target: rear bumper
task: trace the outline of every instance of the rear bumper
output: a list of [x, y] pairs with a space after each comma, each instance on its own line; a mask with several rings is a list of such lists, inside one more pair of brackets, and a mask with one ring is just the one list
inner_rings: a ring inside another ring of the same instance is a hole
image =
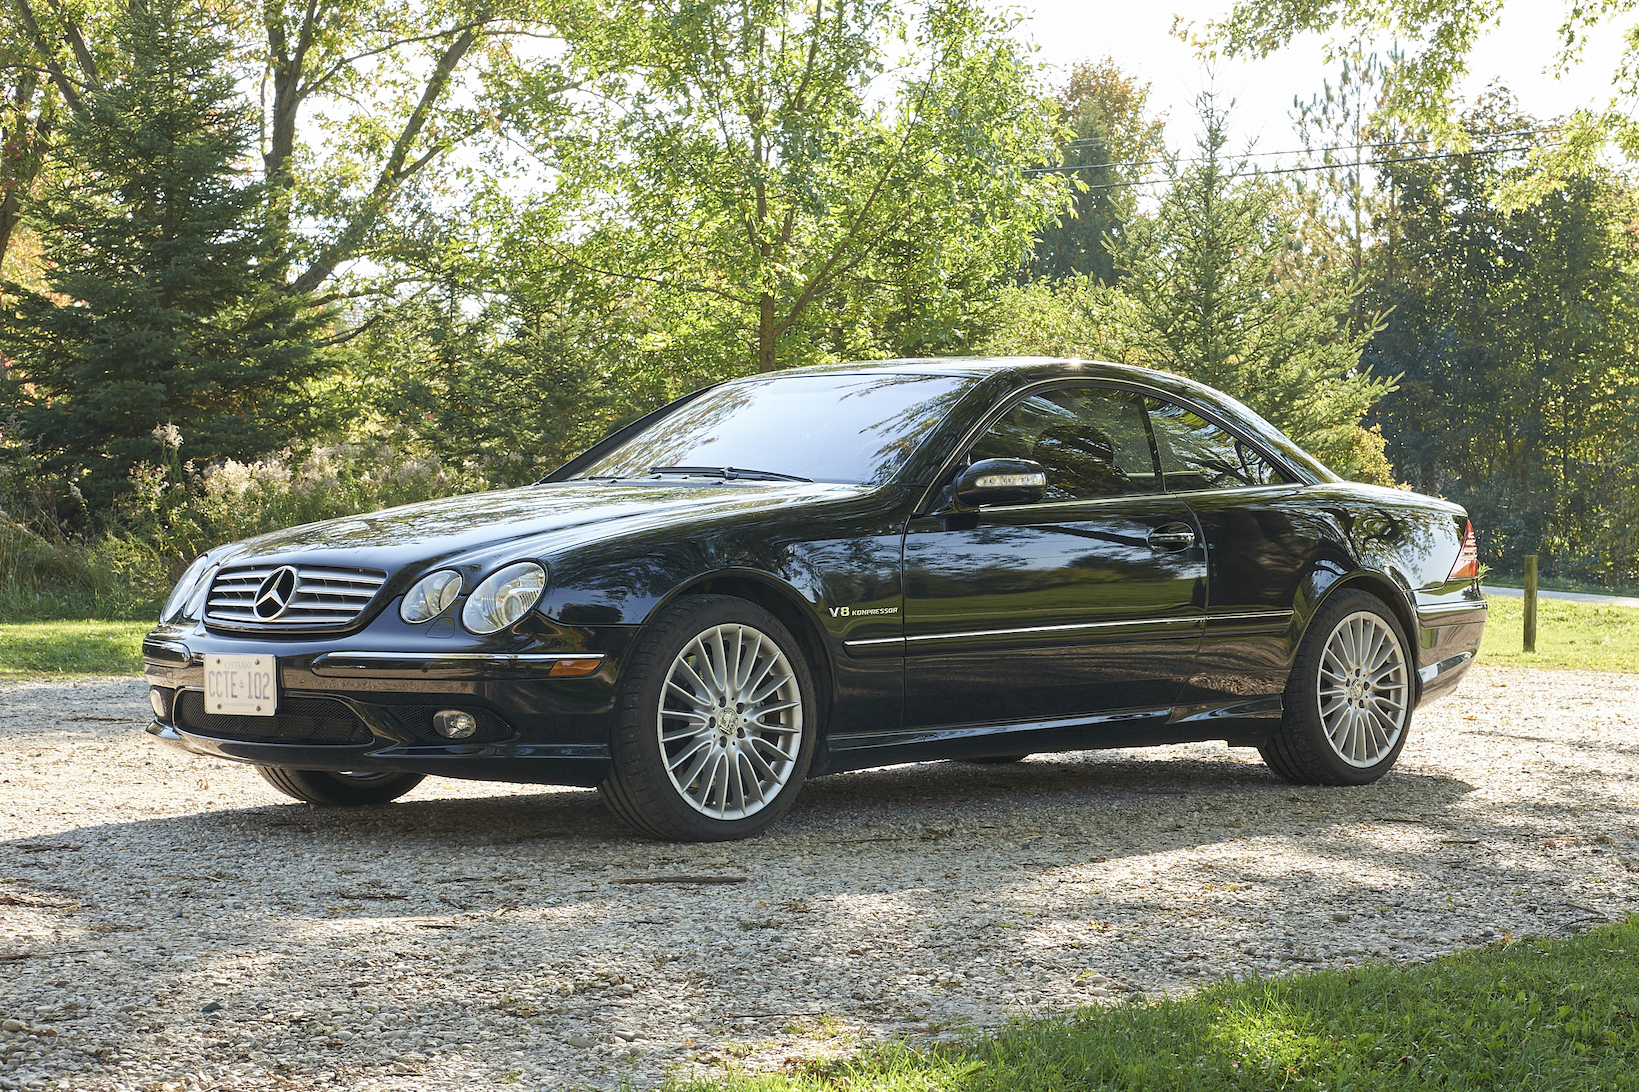
[[1487, 613], [1484, 601], [1464, 600], [1459, 602], [1420, 607], [1418, 613], [1419, 704], [1430, 702], [1453, 692], [1475, 660], [1482, 639]]

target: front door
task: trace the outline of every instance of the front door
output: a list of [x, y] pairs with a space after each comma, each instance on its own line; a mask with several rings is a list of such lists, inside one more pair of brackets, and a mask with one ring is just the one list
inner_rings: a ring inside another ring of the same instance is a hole
[[1165, 718], [1193, 667], [1203, 625], [1206, 569], [1199, 526], [1186, 503], [1163, 492], [1141, 395], [1110, 388], [1077, 384], [1038, 392], [1018, 401], [971, 447], [970, 458], [1033, 458], [1048, 471], [1048, 491], [1039, 503], [985, 507], [977, 513], [915, 517], [905, 539], [906, 728], [1096, 720], [1110, 727], [1054, 739], [1059, 746], [1090, 745], [1115, 736], [1134, 736], [1142, 724]]

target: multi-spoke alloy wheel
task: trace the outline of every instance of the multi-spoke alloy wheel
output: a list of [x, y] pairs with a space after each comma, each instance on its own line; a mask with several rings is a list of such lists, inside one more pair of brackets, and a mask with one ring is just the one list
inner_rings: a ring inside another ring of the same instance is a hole
[[1375, 781], [1391, 768], [1406, 740], [1416, 696], [1413, 669], [1401, 624], [1383, 601], [1364, 591], [1345, 589], [1332, 594], [1310, 620], [1283, 697], [1283, 717], [1275, 735], [1259, 748], [1266, 763], [1286, 780], [1305, 784], [1358, 785]]
[[649, 623], [622, 672], [610, 772], [599, 788], [613, 811], [628, 824], [655, 837], [678, 840], [715, 840], [746, 837], [764, 829], [791, 805], [807, 772], [816, 737], [810, 670], [794, 637], [770, 612], [748, 601], [724, 595], [683, 597]]
[[743, 818], [756, 813], [777, 796], [795, 770], [803, 736], [802, 699], [791, 664], [775, 642], [751, 625], [735, 623], [710, 627], [693, 638], [673, 660], [659, 704], [657, 730], [668, 778], [678, 793], [699, 813], [722, 820]]
[[1354, 767], [1367, 768], [1376, 764], [1398, 744], [1409, 710], [1409, 682], [1403, 647], [1391, 624], [1372, 611], [1356, 611], [1337, 624], [1325, 646], [1318, 675], [1317, 698], [1327, 741], [1340, 759]]

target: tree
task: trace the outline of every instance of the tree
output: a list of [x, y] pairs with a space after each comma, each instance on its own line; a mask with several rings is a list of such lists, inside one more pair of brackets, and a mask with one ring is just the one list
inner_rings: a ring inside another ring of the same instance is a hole
[[[1209, 23], [1198, 45], [1207, 52], [1221, 50], [1229, 56], [1265, 57], [1307, 32], [1326, 40], [1329, 60], [1356, 53], [1363, 41], [1374, 38], [1413, 44], [1398, 60], [1390, 94], [1383, 105], [1384, 114], [1431, 127], [1437, 135], [1462, 141], [1462, 128], [1454, 110], [1457, 86], [1468, 70], [1468, 58], [1478, 40], [1500, 19], [1504, 5], [1496, 0], [1477, 3], [1467, 0], [1238, 0], [1227, 17]], [[1512, 204], [1542, 195], [1564, 179], [1594, 166], [1599, 149], [1612, 140], [1629, 156], [1639, 156], [1639, 122], [1628, 105], [1639, 88], [1639, 39], [1623, 24], [1639, 5], [1639, 0], [1604, 0], [1598, 3], [1568, 3], [1552, 62], [1562, 70], [1575, 62], [1590, 35], [1624, 34], [1628, 47], [1612, 77], [1612, 97], [1601, 111], [1582, 111], [1562, 122], [1558, 144], [1537, 143], [1533, 152], [1534, 172], [1522, 172], [1513, 180], [1508, 200]]]
[[1129, 339], [1153, 365], [1191, 377], [1241, 399], [1343, 475], [1386, 482], [1389, 468], [1381, 459], [1381, 441], [1358, 427], [1362, 415], [1393, 386], [1360, 365], [1360, 353], [1371, 330], [1350, 332], [1346, 321], [1358, 287], [1333, 273], [1304, 269], [1301, 252], [1294, 250], [1292, 224], [1279, 208], [1277, 190], [1261, 179], [1245, 179], [1245, 163], [1225, 160], [1225, 115], [1204, 95], [1198, 157], [1177, 175], [1155, 216], [1135, 222], [1114, 252], [1122, 292], [1131, 302]]
[[37, 207], [37, 229], [47, 249], [49, 292], [7, 284], [13, 302], [0, 315], [12, 364], [5, 394], [40, 453], [98, 508], [107, 506], [136, 462], [158, 459], [180, 437], [193, 458], [244, 457], [276, 448], [291, 432], [294, 387], [324, 363], [315, 343], [323, 316], [268, 273], [278, 265], [264, 233], [265, 185], [243, 181], [241, 165], [255, 132], [222, 65], [228, 47], [184, 0], [133, 2], [115, 31], [130, 67], [115, 80], [86, 92], [57, 137], [56, 155], [63, 161]]
[[1632, 363], [1639, 309], [1632, 287], [1639, 250], [1631, 234], [1636, 198], [1623, 181], [1605, 169], [1574, 176], [1532, 205], [1508, 210], [1493, 199], [1500, 186], [1529, 170], [1526, 153], [1514, 151], [1519, 131], [1541, 127], [1501, 93], [1492, 93], [1465, 114], [1471, 155], [1385, 166], [1385, 186], [1395, 199], [1382, 218], [1383, 239], [1369, 259], [1368, 303], [1389, 310], [1386, 324], [1367, 348], [1366, 360], [1402, 375], [1400, 389], [1377, 406], [1395, 463], [1419, 489], [1451, 495], [1473, 512], [1485, 561], [1516, 573], [1525, 553], [1542, 553], [1553, 571], [1623, 584], [1639, 578], [1622, 511], [1635, 507], [1629, 458], [1639, 376]]
[[[516, 122], [535, 128], [554, 125], [574, 81], [563, 75], [570, 61], [547, 50], [518, 51], [518, 43], [574, 35], [577, 57], [589, 70], [608, 60], [609, 26], [596, 4], [527, 0], [500, 8], [486, 0], [411, 0], [267, 0], [252, 5], [210, 0], [198, 6], [216, 20], [227, 45], [222, 64], [257, 94], [261, 110], [256, 149], [266, 190], [267, 229], [278, 247], [264, 256], [283, 270], [291, 290], [302, 294], [326, 285], [351, 262], [390, 250], [395, 240], [393, 215], [448, 181], [434, 177], [451, 153]], [[115, 32], [125, 0], [2, 0], [16, 15], [0, 23], [0, 73], [10, 85], [17, 121], [8, 120], [8, 138], [29, 131], [35, 144], [46, 140], [61, 114], [83, 116], [90, 97], [130, 67]], [[4, 260], [5, 208], [0, 204], [0, 261]], [[527, 98], [528, 116], [514, 119], [512, 109]]]
[[1030, 265], [1031, 276], [1056, 279], [1089, 274], [1102, 284], [1112, 284], [1116, 276], [1109, 246], [1135, 214], [1137, 199], [1133, 183], [1145, 177], [1163, 150], [1164, 119], [1147, 114], [1149, 86], [1124, 73], [1112, 57], [1098, 62], [1082, 62], [1073, 67], [1067, 85], [1059, 95], [1060, 119], [1072, 136], [1061, 148], [1058, 170], [1071, 179], [1070, 206], [1037, 234]]
[[[1026, 165], [1051, 155], [1052, 118], [1008, 29], [965, 0], [934, 0], [909, 27], [892, 0], [752, 0], [733, 7], [702, 0], [658, 0], [647, 9], [640, 70], [621, 86], [615, 109], [590, 121], [579, 156], [559, 161], [566, 179], [557, 204], [520, 219], [538, 263], [564, 263], [633, 286], [660, 308], [744, 345], [737, 364], [763, 371], [849, 349], [869, 315], [893, 316], [901, 342], [935, 343], [974, 286], [998, 285], [1018, 267], [1034, 229], [1053, 209], [1060, 182], [1026, 174]], [[910, 56], [895, 57], [908, 37]]]

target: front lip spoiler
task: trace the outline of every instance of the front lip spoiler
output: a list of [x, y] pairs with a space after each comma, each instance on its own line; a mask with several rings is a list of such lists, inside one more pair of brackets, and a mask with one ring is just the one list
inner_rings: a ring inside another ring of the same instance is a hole
[[[481, 744], [406, 745], [378, 738], [364, 745], [295, 745], [244, 742], [183, 732], [174, 726], [152, 721], [145, 731], [159, 741], [189, 752], [256, 765], [330, 770], [383, 769], [461, 776], [465, 764], [513, 763], [519, 760], [545, 760], [543, 765], [570, 759], [570, 764], [605, 763], [611, 758], [609, 746], [596, 744], [519, 744], [508, 742]], [[561, 784], [580, 784], [572, 779]]]

